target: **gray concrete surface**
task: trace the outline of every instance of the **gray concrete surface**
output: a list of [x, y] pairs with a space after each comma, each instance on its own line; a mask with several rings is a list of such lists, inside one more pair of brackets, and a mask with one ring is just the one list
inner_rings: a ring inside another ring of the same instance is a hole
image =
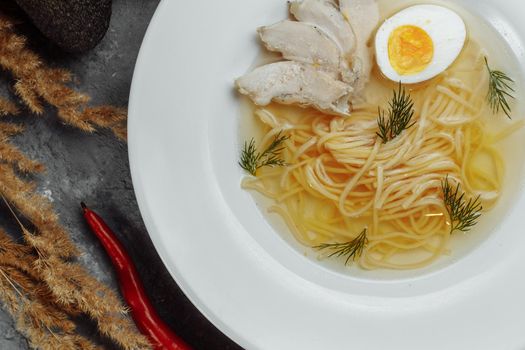
[[[39, 178], [41, 191], [53, 201], [63, 223], [69, 230], [73, 239], [84, 252], [82, 262], [101, 280], [116, 287], [115, 277], [109, 262], [100, 245], [90, 233], [82, 219], [79, 204], [82, 199], [107, 219], [108, 223], [116, 230], [135, 261], [150, 296], [161, 316], [174, 330], [196, 349], [240, 349], [205, 319], [186, 298], [163, 266], [150, 240], [141, 218], [135, 199], [130, 176], [126, 144], [117, 141], [108, 133], [103, 132], [93, 135], [87, 135], [61, 124], [57, 119], [53, 110], [49, 108], [43, 117], [32, 116], [26, 112], [24, 116], [28, 131], [16, 140], [17, 145], [31, 156], [47, 165], [47, 172]], [[81, 55], [66, 54], [48, 43], [29, 25], [23, 29], [31, 38], [31, 43], [48, 61], [70, 69], [79, 79], [78, 88], [93, 96], [93, 104], [127, 105], [133, 69], [143, 36], [159, 0], [114, 0], [112, 21], [109, 31], [101, 44], [91, 52]], [[13, 322], [6, 313], [0, 310], [0, 350], [28, 349], [27, 343], [14, 329]], [[111, 350], [110, 345], [98, 336], [95, 328], [88, 320], [82, 320], [82, 331]], [[0, 222], [9, 220], [8, 216], [0, 214]], [[1, 86], [7, 86], [7, 78], [3, 76]], [[8, 93], [6, 89], [1, 88], [0, 93]]]

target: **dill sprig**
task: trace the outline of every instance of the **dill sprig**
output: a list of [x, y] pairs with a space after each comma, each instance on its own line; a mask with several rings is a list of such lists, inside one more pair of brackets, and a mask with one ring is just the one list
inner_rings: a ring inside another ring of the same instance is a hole
[[240, 160], [238, 164], [252, 175], [255, 176], [258, 169], [267, 166], [282, 166], [286, 165], [285, 161], [280, 158], [280, 155], [283, 149], [282, 144], [289, 139], [289, 135], [282, 135], [282, 132], [279, 132], [269, 146], [262, 152], [258, 152], [254, 139], [252, 138], [250, 142], [245, 142], [241, 155]]
[[388, 118], [385, 115], [385, 111], [378, 108], [379, 115], [377, 121], [379, 130], [376, 134], [386, 143], [400, 135], [405, 130], [413, 126], [416, 122], [411, 122], [414, 114], [414, 103], [411, 98], [410, 94], [407, 94], [400, 81], [398, 91], [394, 90], [392, 99], [389, 103]]
[[327, 250], [332, 252], [327, 257], [342, 257], [346, 256], [345, 265], [349, 264], [350, 260], [355, 261], [361, 256], [367, 244], [368, 244], [367, 231], [365, 228], [357, 237], [350, 241], [345, 243], [324, 243], [312, 248], [322, 251], [320, 250]]
[[459, 182], [455, 188], [451, 185], [447, 176], [442, 182], [442, 189], [444, 198], [445, 206], [449, 216], [451, 228], [450, 233], [452, 233], [457, 230], [459, 231], [466, 232], [470, 230], [477, 222], [482, 213], [481, 212], [483, 208], [480, 201], [480, 197], [465, 199], [465, 193], [461, 191]]
[[508, 75], [503, 72], [496, 70], [492, 70], [489, 65], [487, 57], [485, 57], [485, 64], [489, 74], [489, 87], [487, 95], [487, 101], [494, 114], [498, 114], [501, 109], [505, 113], [508, 118], [511, 119], [511, 109], [507, 98], [514, 99], [512, 93], [516, 92], [511, 85], [515, 82]]

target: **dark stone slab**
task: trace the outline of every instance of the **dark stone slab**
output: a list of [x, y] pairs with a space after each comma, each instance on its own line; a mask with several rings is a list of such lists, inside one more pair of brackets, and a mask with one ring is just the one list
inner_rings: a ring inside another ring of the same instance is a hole
[[35, 26], [48, 38], [64, 50], [72, 52], [84, 52], [96, 46], [104, 36], [108, 28], [111, 15], [111, 0], [15, 0], [22, 7], [32, 20]]
[[[86, 135], [59, 122], [52, 109], [48, 109], [45, 115], [38, 117], [25, 113], [27, 132], [16, 140], [17, 145], [32, 157], [46, 164], [47, 172], [38, 179], [41, 183], [39, 190], [53, 201], [63, 223], [68, 229], [72, 237], [84, 253], [81, 260], [100, 280], [116, 287], [116, 281], [109, 262], [101, 246], [88, 230], [82, 218], [79, 203], [84, 201], [101, 214], [116, 231], [132, 256], [144, 281], [146, 289], [162, 318], [179, 334], [197, 349], [240, 349], [206, 320], [183, 294], [164, 267], [150, 240], [139, 213], [130, 176], [126, 144], [119, 142], [110, 133], [103, 132], [93, 135]], [[47, 61], [70, 69], [79, 80], [78, 88], [92, 96], [94, 104], [127, 105], [134, 64], [147, 26], [159, 0], [113, 0], [113, 15], [107, 35], [95, 49], [81, 55], [66, 54], [47, 42], [34, 28], [28, 27], [24, 29], [31, 37], [31, 43]], [[28, 349], [26, 342], [14, 329], [12, 320], [0, 308], [0, 350]], [[93, 326], [88, 320], [84, 320], [83, 329], [84, 333], [103, 343]], [[0, 87], [0, 94], [8, 94], [5, 78]], [[2, 215], [0, 207], [0, 221], [9, 220], [8, 216]], [[16, 234], [16, 226], [12, 226], [12, 232]]]

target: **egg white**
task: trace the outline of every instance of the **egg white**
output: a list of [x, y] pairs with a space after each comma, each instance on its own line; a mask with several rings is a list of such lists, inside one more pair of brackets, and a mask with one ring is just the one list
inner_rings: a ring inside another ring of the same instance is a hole
[[[407, 84], [412, 84], [422, 82], [430, 79], [438, 75], [447, 69], [456, 59], [460, 53], [464, 45], [467, 33], [465, 23], [459, 15], [450, 9], [441, 6], [433, 5], [417, 5], [402, 10], [385, 21], [378, 30], [375, 39], [375, 47], [377, 63], [384, 75], [390, 80]], [[429, 65], [422, 71], [418, 73], [409, 75], [400, 75], [392, 66], [390, 62], [388, 50], [389, 39], [392, 32], [397, 28], [406, 25], [413, 25], [425, 30], [432, 40], [434, 47], [434, 53], [433, 58]]]

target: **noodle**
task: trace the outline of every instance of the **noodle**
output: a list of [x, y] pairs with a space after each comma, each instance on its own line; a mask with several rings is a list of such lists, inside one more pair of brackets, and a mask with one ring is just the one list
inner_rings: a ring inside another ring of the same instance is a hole
[[416, 108], [415, 125], [390, 142], [384, 144], [377, 136], [377, 107], [372, 104], [364, 104], [348, 118], [327, 115], [311, 110], [301, 110], [299, 116], [287, 113], [285, 109], [274, 106], [259, 110], [255, 113], [264, 126], [263, 147], [282, 131], [291, 137], [284, 143], [283, 157], [289, 166], [280, 168], [264, 168], [259, 170], [258, 177], [245, 180], [242, 187], [257, 191], [275, 201], [270, 211], [281, 216], [299, 242], [310, 247], [325, 243], [350, 241], [366, 227], [369, 242], [358, 262], [362, 268], [412, 269], [428, 265], [447, 252], [451, 229], [442, 194], [442, 181], [446, 177], [460, 184], [468, 196], [480, 196], [485, 211], [494, 206], [500, 195], [504, 173], [504, 163], [494, 144], [506, 138], [525, 123], [519, 121], [497, 133], [491, 134], [486, 129], [482, 120], [489, 112], [486, 106], [484, 90], [479, 87], [488, 80], [480, 51], [471, 44], [464, 55], [462, 64], [473, 68], [469, 70], [450, 69], [439, 77], [411, 92]]

